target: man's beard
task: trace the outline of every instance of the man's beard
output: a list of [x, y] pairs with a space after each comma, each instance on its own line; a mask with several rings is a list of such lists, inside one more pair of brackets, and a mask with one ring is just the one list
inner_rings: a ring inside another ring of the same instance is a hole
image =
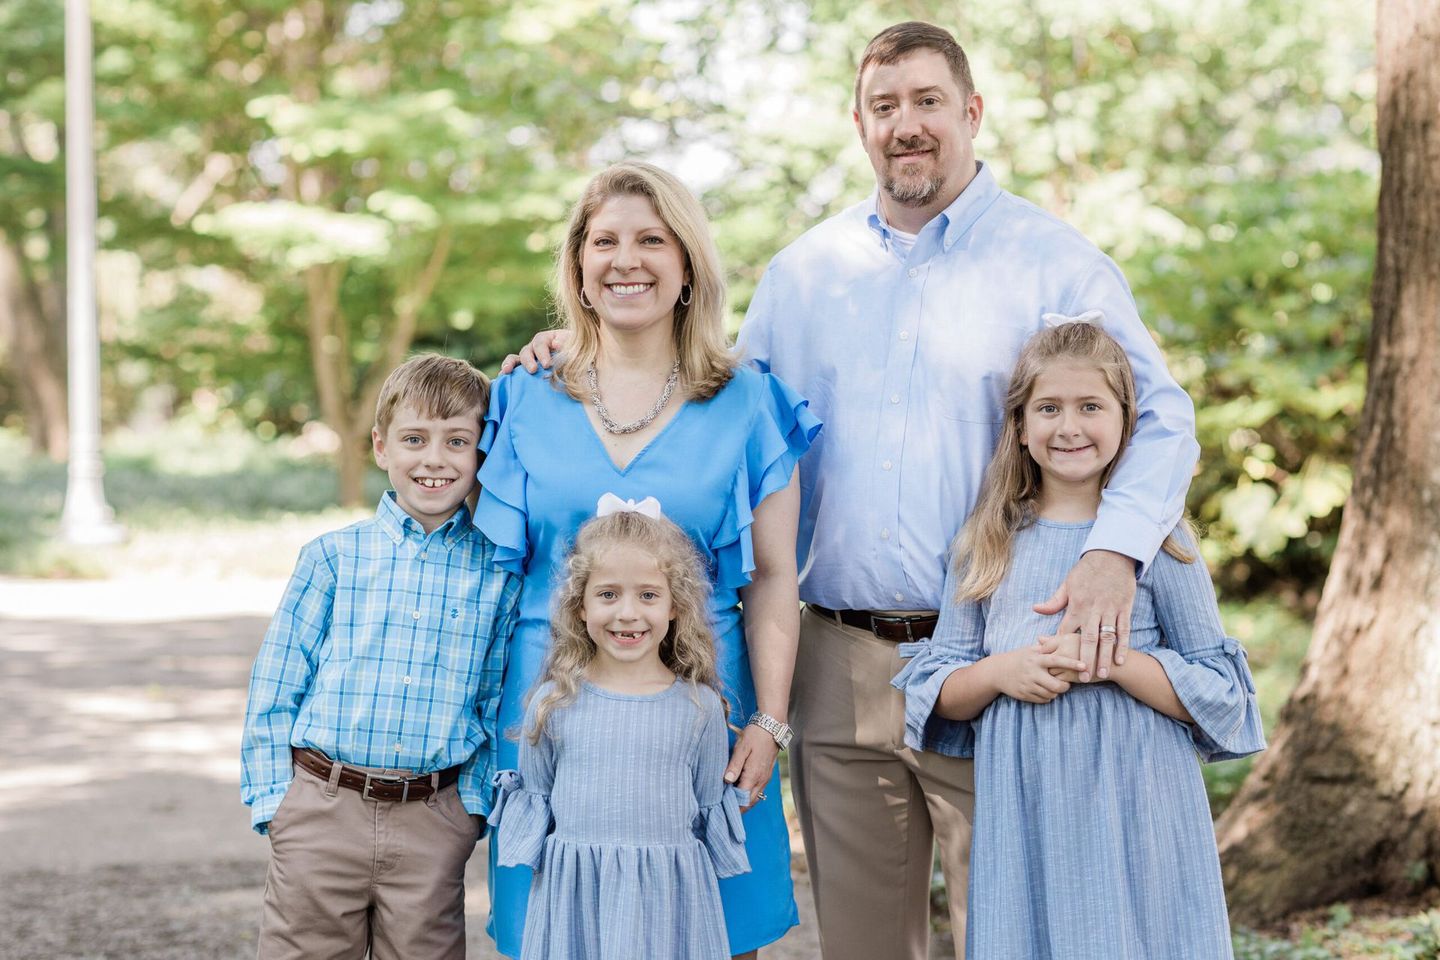
[[[936, 197], [944, 186], [945, 178], [938, 172], [928, 177], [921, 177], [917, 175], [907, 180], [894, 176], [885, 176], [883, 187], [888, 196], [899, 204], [907, 206], [923, 206]], [[938, 152], [938, 144], [920, 137], [915, 137], [910, 140], [898, 142], [888, 155], [893, 158], [893, 153], [901, 153], [919, 149], [927, 149]]]

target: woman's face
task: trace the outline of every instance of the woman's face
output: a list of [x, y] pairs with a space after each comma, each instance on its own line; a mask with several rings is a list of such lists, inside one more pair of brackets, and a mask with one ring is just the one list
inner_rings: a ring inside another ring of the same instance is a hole
[[590, 219], [581, 254], [582, 288], [602, 323], [614, 331], [636, 332], [660, 323], [671, 325], [682, 285], [688, 281], [683, 247], [658, 215], [648, 197], [627, 195], [606, 199]]

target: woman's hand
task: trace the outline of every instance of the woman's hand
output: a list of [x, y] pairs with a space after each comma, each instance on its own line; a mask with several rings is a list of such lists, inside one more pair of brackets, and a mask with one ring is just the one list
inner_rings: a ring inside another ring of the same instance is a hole
[[725, 781], [749, 792], [751, 802], [740, 810], [746, 812], [759, 802], [759, 795], [770, 780], [778, 754], [779, 748], [771, 734], [756, 725], [747, 725], [738, 737], [724, 775]]
[[530, 343], [521, 349], [520, 353], [507, 355], [500, 367], [500, 375], [509, 374], [517, 366], [523, 365], [527, 372], [533, 373], [542, 366], [549, 370], [553, 361], [553, 355], [561, 350], [571, 335], [568, 330], [543, 330], [534, 335]]
[[1078, 674], [1086, 665], [1074, 656], [1067, 656], [1057, 652], [1047, 652], [1038, 644], [994, 656], [995, 681], [1000, 693], [1019, 701], [1041, 704], [1047, 703], [1069, 690], [1070, 682], [1053, 675], [1052, 671], [1074, 671]]

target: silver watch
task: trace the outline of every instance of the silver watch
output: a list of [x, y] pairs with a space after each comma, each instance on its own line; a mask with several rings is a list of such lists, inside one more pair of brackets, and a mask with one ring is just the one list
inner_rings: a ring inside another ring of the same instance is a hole
[[787, 749], [792, 739], [793, 731], [789, 725], [776, 719], [765, 713], [757, 711], [748, 720], [747, 725], [755, 725], [771, 735], [775, 741], [779, 749], [783, 751]]

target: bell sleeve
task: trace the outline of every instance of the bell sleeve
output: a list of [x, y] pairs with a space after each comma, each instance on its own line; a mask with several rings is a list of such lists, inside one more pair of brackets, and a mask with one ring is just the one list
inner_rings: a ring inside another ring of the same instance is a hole
[[709, 690], [703, 690], [703, 716], [693, 773], [695, 795], [699, 808], [694, 830], [709, 854], [717, 876], [723, 878], [746, 873], [751, 869], [745, 847], [746, 836], [740, 808], [750, 800], [748, 792], [725, 783], [723, 775], [730, 751], [725, 718], [719, 697]]
[[534, 707], [543, 694], [537, 692], [526, 715], [520, 747], [519, 770], [502, 770], [495, 774], [494, 782], [498, 789], [494, 807], [487, 821], [493, 830], [492, 841], [498, 843], [497, 862], [499, 866], [526, 866], [537, 871], [542, 870], [546, 841], [553, 827], [550, 797], [555, 771], [555, 744], [548, 731], [533, 745], [527, 733], [532, 728]]
[[494, 556], [496, 564], [518, 576], [523, 576], [528, 549], [527, 472], [516, 451], [512, 434], [512, 422], [507, 416], [523, 391], [543, 382], [538, 377], [516, 372], [495, 378], [492, 384], [490, 401], [479, 445], [485, 457], [478, 474], [480, 489], [474, 516], [474, 525], [497, 546]]
[[975, 738], [972, 722], [948, 720], [935, 714], [935, 707], [946, 679], [957, 670], [973, 665], [984, 657], [985, 602], [955, 601], [954, 594], [959, 580], [951, 566], [945, 580], [942, 605], [934, 633], [927, 641], [899, 645], [898, 653], [909, 660], [890, 683], [905, 695], [905, 744], [912, 749], [934, 752], [953, 757], [973, 757]]
[[1164, 636], [1162, 647], [1147, 651], [1160, 662], [1178, 698], [1192, 718], [1191, 739], [1203, 762], [1241, 758], [1262, 750], [1266, 744], [1254, 683], [1243, 646], [1236, 640], [1226, 635], [1220, 620], [1213, 584], [1192, 538], [1182, 534], [1180, 544], [1197, 557], [1193, 563], [1185, 564], [1161, 552], [1145, 579], [1150, 580], [1154, 607]]

